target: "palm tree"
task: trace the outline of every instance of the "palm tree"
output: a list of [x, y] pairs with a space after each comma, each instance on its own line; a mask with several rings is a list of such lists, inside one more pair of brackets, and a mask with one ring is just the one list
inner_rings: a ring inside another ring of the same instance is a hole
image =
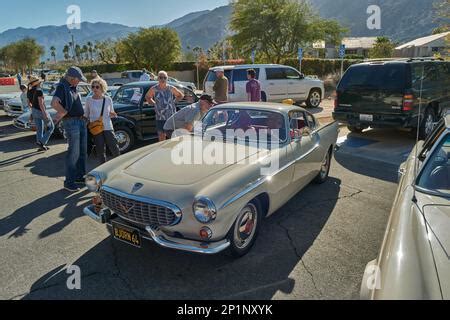
[[83, 45], [82, 50], [82, 54], [84, 54], [85, 61], [86, 60], [90, 59], [89, 58], [89, 49], [87, 45], [85, 45], [87, 44]]
[[50, 47], [51, 55], [53, 57], [55, 64], [56, 62], [56, 48], [53, 46]]
[[63, 49], [64, 58], [65, 60], [69, 60], [70, 56], [70, 48], [68, 44], [66, 44]]
[[88, 51], [90, 56], [91, 61], [93, 61], [93, 54], [94, 50], [92, 42], [88, 41], [90, 42], [87, 42]]

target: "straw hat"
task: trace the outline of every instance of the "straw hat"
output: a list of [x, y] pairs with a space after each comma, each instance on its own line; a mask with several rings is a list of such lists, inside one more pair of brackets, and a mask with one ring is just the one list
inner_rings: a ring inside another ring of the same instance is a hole
[[29, 80], [29, 81], [28, 85], [31, 86], [35, 86], [41, 83], [42, 81], [41, 79], [35, 76], [31, 76]]

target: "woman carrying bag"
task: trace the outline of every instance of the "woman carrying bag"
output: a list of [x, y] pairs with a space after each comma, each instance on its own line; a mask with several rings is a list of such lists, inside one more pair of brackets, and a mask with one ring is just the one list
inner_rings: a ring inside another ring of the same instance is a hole
[[112, 99], [106, 95], [107, 89], [107, 84], [102, 78], [96, 78], [91, 83], [93, 94], [93, 96], [87, 99], [85, 107], [85, 115], [89, 122], [88, 128], [94, 139], [95, 146], [97, 156], [101, 164], [106, 163], [106, 152], [105, 147], [106, 145], [114, 158], [120, 156], [120, 152], [117, 140], [115, 136], [112, 121], [111, 119], [117, 117], [117, 115], [114, 110]]

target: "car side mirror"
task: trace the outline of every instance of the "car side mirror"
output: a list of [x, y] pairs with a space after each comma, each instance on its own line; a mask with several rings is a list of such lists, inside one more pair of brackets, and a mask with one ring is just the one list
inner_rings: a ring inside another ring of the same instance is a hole
[[306, 79], [305, 78], [305, 76], [302, 72], [300, 75], [300, 80]]

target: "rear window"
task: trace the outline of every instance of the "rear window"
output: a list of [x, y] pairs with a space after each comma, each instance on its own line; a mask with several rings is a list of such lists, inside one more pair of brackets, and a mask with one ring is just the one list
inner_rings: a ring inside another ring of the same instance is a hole
[[371, 89], [400, 90], [405, 89], [407, 76], [406, 71], [406, 65], [400, 64], [376, 64], [372, 65], [363, 65], [351, 67], [345, 74], [339, 85], [338, 90], [355, 89]]

